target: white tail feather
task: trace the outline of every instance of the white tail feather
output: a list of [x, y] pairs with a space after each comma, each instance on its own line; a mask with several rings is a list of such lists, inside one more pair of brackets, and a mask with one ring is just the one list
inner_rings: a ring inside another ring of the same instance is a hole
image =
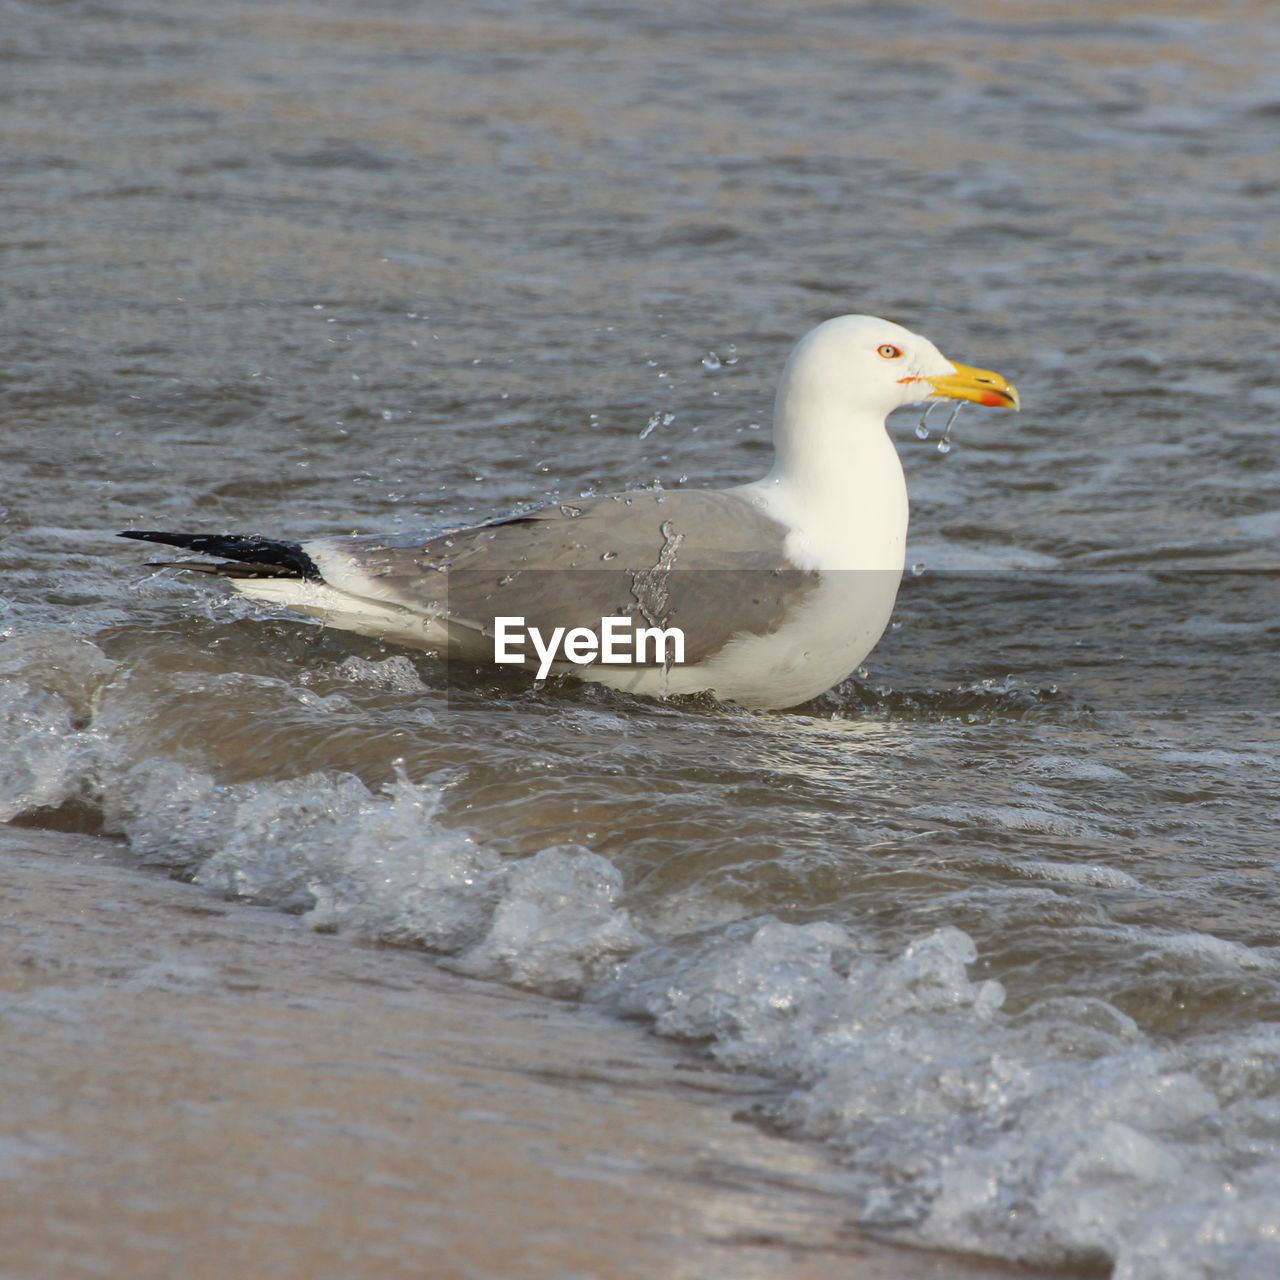
[[437, 617], [414, 612], [402, 606], [355, 595], [312, 580], [273, 578], [242, 578], [227, 580], [237, 592], [253, 600], [280, 606], [320, 619], [325, 626], [411, 647], [435, 650], [447, 644], [446, 629]]

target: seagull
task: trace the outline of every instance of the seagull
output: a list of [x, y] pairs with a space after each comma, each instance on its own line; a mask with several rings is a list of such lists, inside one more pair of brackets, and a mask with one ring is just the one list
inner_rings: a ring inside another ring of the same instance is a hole
[[872, 315], [844, 315], [822, 322], [798, 342], [780, 375], [773, 420], [774, 464], [766, 476], [751, 483], [720, 490], [638, 490], [561, 503], [426, 538], [341, 536], [292, 543], [254, 534], [216, 535], [130, 530], [120, 536], [165, 544], [212, 559], [176, 561], [176, 567], [215, 574], [246, 597], [319, 618], [326, 625], [475, 665], [509, 662], [543, 677], [564, 674], [653, 698], [702, 692], [762, 711], [796, 707], [840, 683], [861, 665], [889, 623], [905, 562], [908, 504], [905, 476], [885, 418], [902, 405], [950, 400], [1018, 410], [1018, 392], [1002, 375], [948, 361], [928, 338]]

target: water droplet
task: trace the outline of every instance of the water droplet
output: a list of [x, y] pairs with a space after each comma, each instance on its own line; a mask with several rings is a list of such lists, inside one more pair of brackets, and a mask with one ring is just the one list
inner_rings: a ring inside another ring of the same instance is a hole
[[861, 680], [866, 680], [869, 676], [869, 669], [865, 666], [861, 666], [856, 670], [857, 677]]
[[662, 414], [656, 411], [649, 419], [646, 425], [639, 434], [639, 439], [646, 439], [660, 425], [662, 425]]
[[560, 510], [561, 514], [570, 519], [580, 517], [582, 513], [581, 508], [568, 505], [561, 505]]
[[617, 557], [616, 551], [607, 551], [600, 556], [603, 561], [611, 561]]
[[925, 440], [929, 438], [930, 432], [928, 425], [928, 418], [933, 409], [936, 408], [936, 402], [929, 404], [925, 407], [920, 420], [915, 429], [915, 434], [918, 439]]
[[957, 402], [952, 411], [945, 426], [942, 438], [937, 446], [939, 453], [946, 454], [951, 450], [950, 435], [953, 427], [963, 406], [963, 402]]
[[925, 570], [925, 565], [922, 563], [915, 563], [911, 565], [911, 573], [915, 576], [919, 576], [923, 574]]
[[511, 573], [508, 573], [499, 580], [498, 585], [501, 586], [509, 585], [513, 580], [514, 582], [515, 575]]
[[702, 365], [710, 371], [714, 371], [719, 370], [722, 366], [722, 362], [714, 351], [710, 351], [701, 361]]

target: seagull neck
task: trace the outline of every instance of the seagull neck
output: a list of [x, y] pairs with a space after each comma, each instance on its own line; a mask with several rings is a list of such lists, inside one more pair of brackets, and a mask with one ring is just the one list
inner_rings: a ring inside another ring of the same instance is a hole
[[792, 560], [803, 567], [888, 570], [900, 574], [904, 563], [908, 513], [906, 485], [899, 457], [881, 419], [866, 415], [860, 420], [844, 412], [839, 420], [807, 418], [805, 431], [796, 431], [794, 422], [778, 433], [776, 464], [768, 475], [747, 488], [750, 499], [792, 530], [786, 549]]
[[900, 461], [881, 415], [846, 411], [820, 416], [807, 415], [802, 421], [780, 419], [775, 428], [776, 462], [766, 481], [786, 488], [797, 497], [824, 506], [883, 500], [904, 486]]

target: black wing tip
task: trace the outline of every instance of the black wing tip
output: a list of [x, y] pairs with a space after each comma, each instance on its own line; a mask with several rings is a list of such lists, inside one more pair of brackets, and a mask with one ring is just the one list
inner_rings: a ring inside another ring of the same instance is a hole
[[156, 531], [136, 530], [118, 531], [117, 536], [125, 538], [162, 543], [170, 545], [182, 545], [183, 535]]
[[[301, 544], [268, 538], [255, 534], [205, 535], [146, 530], [119, 531], [121, 537], [173, 546], [185, 550], [234, 562], [227, 566], [227, 572], [240, 576], [287, 577], [320, 580], [322, 575]], [[217, 566], [201, 566], [207, 571], [218, 572]]]

